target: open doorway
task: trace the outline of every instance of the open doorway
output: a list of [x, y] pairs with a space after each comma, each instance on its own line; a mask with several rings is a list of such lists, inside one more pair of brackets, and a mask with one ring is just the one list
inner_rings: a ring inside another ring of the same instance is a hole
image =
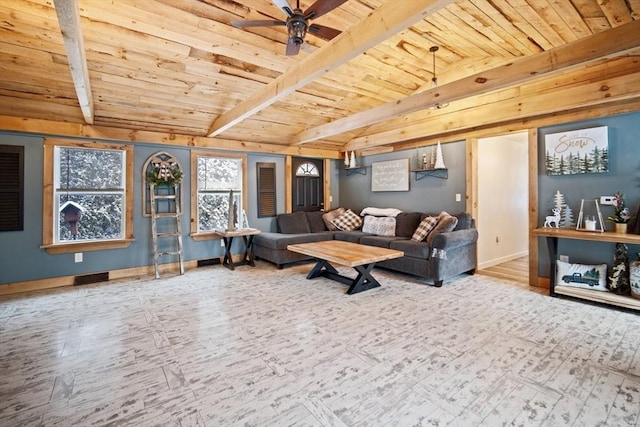
[[478, 248], [478, 273], [504, 278], [528, 285], [529, 276], [528, 245], [528, 138], [527, 131], [479, 139], [477, 148], [478, 172], [478, 195], [477, 226], [479, 231]]

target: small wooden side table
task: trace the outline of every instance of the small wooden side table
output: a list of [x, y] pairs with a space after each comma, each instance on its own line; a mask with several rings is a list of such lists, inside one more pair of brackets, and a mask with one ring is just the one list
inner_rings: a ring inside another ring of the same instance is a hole
[[[253, 228], [245, 228], [243, 229], [228, 230], [224, 229], [216, 229], [215, 233], [223, 239], [225, 247], [225, 252], [223, 260], [223, 265], [229, 269], [234, 270], [236, 265], [248, 265], [255, 268], [254, 256], [252, 248], [253, 244], [253, 237], [256, 235], [261, 233], [261, 230]], [[231, 253], [232, 242], [235, 237], [242, 237], [245, 247], [245, 251], [242, 260], [238, 263], [234, 264]]]

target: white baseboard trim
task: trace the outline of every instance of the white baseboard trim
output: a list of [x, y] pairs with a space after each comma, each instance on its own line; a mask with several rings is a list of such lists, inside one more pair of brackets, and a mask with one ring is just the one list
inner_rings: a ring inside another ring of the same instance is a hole
[[478, 269], [480, 270], [484, 269], [516, 259], [523, 257], [528, 256], [528, 251], [525, 251], [517, 253], [508, 255], [498, 258], [483, 262], [478, 264]]

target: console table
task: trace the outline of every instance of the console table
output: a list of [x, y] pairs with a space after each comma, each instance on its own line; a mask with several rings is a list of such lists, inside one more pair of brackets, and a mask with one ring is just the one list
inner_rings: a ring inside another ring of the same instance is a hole
[[626, 234], [611, 232], [602, 232], [580, 231], [572, 229], [552, 228], [537, 228], [532, 231], [533, 236], [546, 237], [550, 262], [550, 296], [563, 295], [626, 308], [640, 311], [640, 300], [608, 292], [596, 291], [556, 284], [556, 268], [558, 241], [560, 239], [569, 239], [600, 242], [621, 243], [640, 245], [640, 235], [632, 234]]

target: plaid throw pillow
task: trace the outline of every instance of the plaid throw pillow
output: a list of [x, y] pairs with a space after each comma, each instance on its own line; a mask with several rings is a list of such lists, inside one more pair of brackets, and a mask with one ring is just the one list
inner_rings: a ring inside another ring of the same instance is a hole
[[352, 231], [358, 229], [362, 226], [362, 220], [359, 216], [349, 209], [347, 209], [344, 213], [337, 218], [332, 221], [333, 225], [335, 225], [339, 230], [346, 231]]
[[423, 241], [435, 227], [438, 222], [438, 217], [433, 217], [429, 216], [424, 218], [416, 229], [412, 236], [412, 240], [417, 241]]

